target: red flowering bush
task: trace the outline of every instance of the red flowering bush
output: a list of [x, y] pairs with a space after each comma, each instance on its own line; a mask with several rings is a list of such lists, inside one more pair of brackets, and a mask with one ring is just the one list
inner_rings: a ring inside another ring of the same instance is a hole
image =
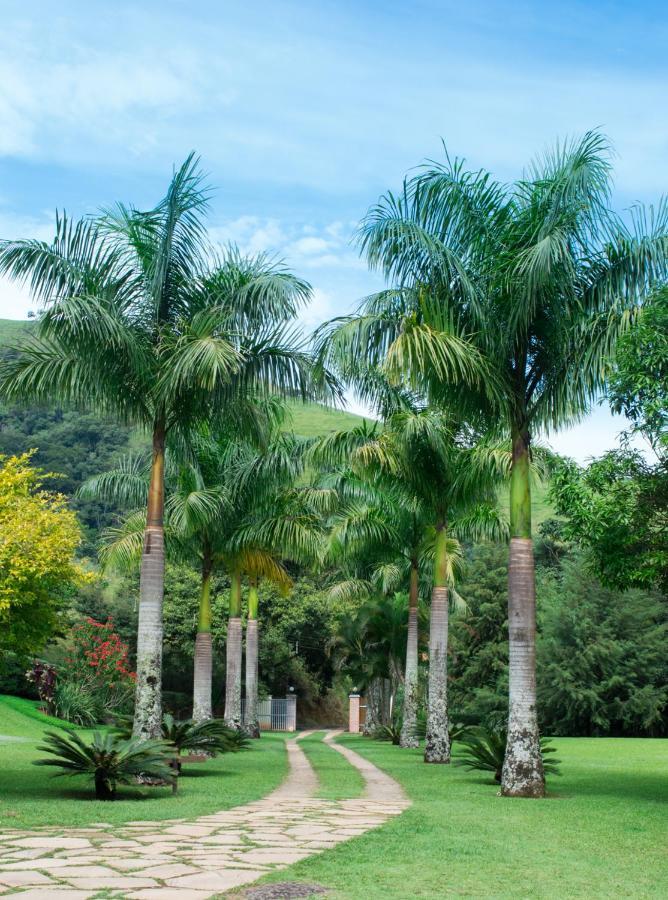
[[126, 711], [130, 705], [136, 676], [129, 664], [128, 649], [114, 630], [113, 622], [110, 618], [104, 623], [88, 618], [72, 630], [65, 660], [58, 670], [58, 685], [65, 683], [76, 686], [93, 698], [100, 719]]

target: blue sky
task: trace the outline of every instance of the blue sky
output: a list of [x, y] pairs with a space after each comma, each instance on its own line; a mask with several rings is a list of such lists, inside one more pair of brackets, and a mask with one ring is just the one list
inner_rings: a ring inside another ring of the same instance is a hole
[[[29, 3], [4, 0], [0, 59], [0, 237], [49, 236], [56, 206], [78, 215], [122, 199], [146, 206], [160, 197], [174, 164], [195, 148], [216, 187], [210, 225], [219, 240], [234, 240], [247, 250], [272, 249], [315, 285], [314, 302], [303, 318], [307, 327], [350, 309], [357, 299], [378, 286], [349, 244], [356, 222], [380, 193], [399, 184], [404, 173], [426, 157], [439, 157], [442, 137], [451, 151], [507, 180], [520, 174], [523, 164], [557, 137], [601, 126], [616, 145], [616, 205], [621, 209], [636, 200], [652, 202], [667, 188], [668, 120], [666, 116], [668, 15], [664, 4], [600, 2], [565, 3], [447, 2], [284, 2], [95, 2]], [[582, 459], [610, 446], [620, 425], [600, 409], [585, 424], [552, 440], [556, 448]], [[0, 316], [23, 318], [30, 300], [15, 286], [0, 281]]]

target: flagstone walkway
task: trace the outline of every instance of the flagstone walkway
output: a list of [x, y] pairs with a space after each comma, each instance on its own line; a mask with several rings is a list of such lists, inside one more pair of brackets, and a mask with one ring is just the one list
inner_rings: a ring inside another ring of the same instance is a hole
[[329, 732], [324, 740], [360, 771], [367, 784], [362, 798], [339, 801], [317, 799], [318, 779], [297, 741], [309, 731], [286, 742], [290, 773], [281, 786], [262, 800], [193, 820], [135, 821], [113, 828], [105, 823], [65, 830], [52, 826], [30, 831], [6, 829], [0, 834], [0, 893], [27, 900], [84, 900], [98, 896], [152, 900], [202, 900], [250, 883], [269, 872], [328, 849], [380, 825], [389, 818], [400, 813], [410, 804], [398, 783], [352, 750], [332, 742], [339, 732]]

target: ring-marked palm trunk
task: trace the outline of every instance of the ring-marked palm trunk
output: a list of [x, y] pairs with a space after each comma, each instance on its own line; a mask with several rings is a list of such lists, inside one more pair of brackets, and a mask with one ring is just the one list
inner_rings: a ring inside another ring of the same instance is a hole
[[205, 547], [203, 557], [198, 626], [195, 644], [193, 694], [193, 721], [199, 722], [211, 719], [213, 715], [212, 706], [212, 647], [211, 624], [211, 593], [212, 567], [210, 555]]
[[515, 429], [512, 436], [512, 458], [510, 496], [510, 534], [508, 622], [509, 630], [509, 711], [506, 753], [502, 772], [501, 791], [504, 796], [541, 797], [545, 795], [545, 780], [540, 745], [536, 707], [536, 610], [534, 556], [531, 534], [531, 510], [529, 436], [527, 429]]
[[226, 673], [224, 719], [229, 728], [241, 729], [241, 688], [242, 666], [242, 633], [241, 610], [241, 577], [239, 571], [233, 571], [231, 578], [230, 611], [228, 623], [226, 650]]
[[250, 584], [248, 603], [248, 616], [246, 636], [246, 698], [244, 728], [249, 737], [256, 739], [260, 738], [260, 732], [258, 716], [258, 660], [259, 638], [258, 607], [258, 592], [255, 580]]
[[366, 711], [365, 720], [363, 728], [363, 734], [367, 736], [372, 735], [376, 729], [382, 722], [382, 708], [383, 696], [382, 679], [377, 676], [370, 679], [365, 691], [366, 707]]
[[430, 620], [429, 653], [428, 712], [424, 760], [429, 763], [450, 763], [450, 745], [448, 711], [447, 678], [448, 610], [447, 563], [447, 531], [442, 523], [437, 527], [435, 551], [434, 582], [432, 593]]
[[158, 419], [154, 427], [150, 481], [147, 511], [147, 521], [141, 557], [140, 580], [140, 594], [137, 641], [137, 674], [133, 734], [143, 738], [160, 739], [162, 731], [162, 663], [164, 578], [165, 562], [164, 537], [164, 475], [165, 453], [165, 425], [163, 419]]
[[418, 611], [419, 577], [417, 560], [413, 559], [411, 565], [409, 595], [409, 606], [404, 688], [403, 715], [400, 742], [400, 746], [413, 748], [419, 746], [416, 730], [417, 724], [418, 692]]

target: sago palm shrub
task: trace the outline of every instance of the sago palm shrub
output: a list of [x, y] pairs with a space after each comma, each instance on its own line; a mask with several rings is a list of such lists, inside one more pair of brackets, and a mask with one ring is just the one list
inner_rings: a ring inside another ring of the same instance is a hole
[[62, 776], [82, 776], [94, 780], [95, 793], [98, 800], [115, 800], [117, 785], [135, 783], [138, 778], [148, 778], [164, 784], [172, 780], [173, 772], [170, 766], [171, 748], [167, 742], [136, 738], [124, 739], [111, 732], [95, 732], [88, 742], [73, 729], [63, 728], [62, 732], [46, 731], [44, 737], [44, 743], [36, 748], [51, 756], [32, 761], [36, 765], [55, 767], [63, 770], [55, 774]]

